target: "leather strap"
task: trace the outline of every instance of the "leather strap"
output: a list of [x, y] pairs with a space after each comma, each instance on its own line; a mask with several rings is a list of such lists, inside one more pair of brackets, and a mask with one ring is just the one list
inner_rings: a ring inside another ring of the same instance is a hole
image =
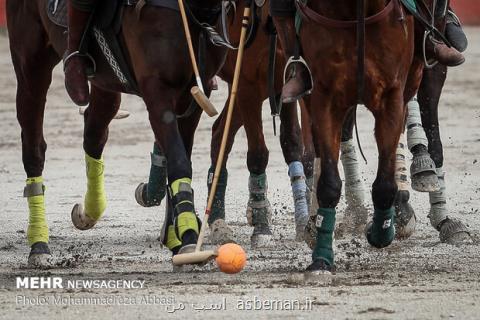
[[[358, 21], [356, 20], [338, 20], [329, 18], [322, 15], [316, 12], [312, 9], [305, 3], [299, 0], [296, 0], [296, 5], [303, 19], [314, 22], [323, 26], [333, 28], [354, 28]], [[369, 17], [365, 18], [365, 24], [368, 25], [372, 24], [377, 23], [386, 18], [391, 11], [395, 8], [395, 0], [391, 0], [384, 9], [377, 13]]]

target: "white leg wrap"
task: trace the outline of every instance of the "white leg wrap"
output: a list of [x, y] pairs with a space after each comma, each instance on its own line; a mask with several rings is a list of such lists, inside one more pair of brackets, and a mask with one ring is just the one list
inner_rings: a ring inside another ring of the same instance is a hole
[[445, 173], [442, 167], [436, 169], [439, 182], [440, 186], [440, 190], [435, 192], [430, 192], [429, 197], [431, 206], [429, 215], [428, 216], [430, 220], [432, 226], [437, 230], [440, 223], [447, 218], [447, 214], [448, 212], [446, 204], [446, 196], [445, 177]]
[[408, 113], [406, 127], [407, 125], [407, 139], [408, 147], [410, 150], [415, 146], [421, 144], [428, 147], [428, 141], [424, 130], [422, 124], [420, 112], [420, 107], [415, 97], [407, 104], [408, 108]]
[[363, 184], [359, 170], [359, 163], [355, 149], [353, 139], [341, 143], [341, 159], [344, 171], [345, 179], [345, 194], [346, 200], [348, 205], [363, 205], [365, 197], [365, 193]]
[[408, 172], [406, 162], [406, 157], [405, 138], [403, 132], [400, 137], [399, 143], [397, 147], [396, 156], [396, 163], [395, 180], [397, 184], [399, 191], [408, 191], [409, 189]]

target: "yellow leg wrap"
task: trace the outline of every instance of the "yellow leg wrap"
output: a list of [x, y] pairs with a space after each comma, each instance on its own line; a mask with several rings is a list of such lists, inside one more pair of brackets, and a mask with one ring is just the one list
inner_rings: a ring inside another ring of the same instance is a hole
[[181, 245], [182, 244], [180, 240], [177, 238], [174, 226], [173, 225], [169, 225], [171, 226], [168, 226], [167, 239], [166, 244], [167, 248], [171, 250], [176, 247]]
[[87, 191], [85, 197], [85, 214], [94, 220], [98, 220], [106, 209], [107, 202], [105, 193], [104, 188], [104, 165], [103, 158], [99, 159], [95, 159], [91, 157], [87, 154], [85, 154], [86, 167], [87, 183]]
[[180, 239], [182, 238], [184, 233], [189, 230], [194, 230], [198, 235], [199, 233], [198, 223], [196, 215], [192, 212], [182, 212], [177, 218], [177, 224], [178, 232]]
[[171, 184], [171, 188], [173, 195], [175, 195], [179, 192], [180, 184], [182, 183], [186, 183], [190, 185], [191, 185], [191, 181], [192, 182], [190, 178], [181, 178], [176, 180]]
[[[46, 223], [45, 210], [44, 196], [42, 193], [41, 195], [29, 196], [27, 200], [29, 208], [29, 223], [27, 232], [27, 236], [29, 245], [39, 242], [43, 242], [48, 243], [49, 237], [49, 232], [47, 222]], [[26, 180], [27, 187], [33, 184], [43, 184], [43, 177], [33, 177]]]

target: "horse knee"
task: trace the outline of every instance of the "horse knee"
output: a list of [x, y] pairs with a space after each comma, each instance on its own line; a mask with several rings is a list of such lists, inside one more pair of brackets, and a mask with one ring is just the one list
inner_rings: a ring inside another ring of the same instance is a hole
[[336, 175], [328, 177], [320, 176], [319, 184], [317, 188], [317, 199], [320, 207], [325, 208], [334, 208], [338, 203], [341, 195], [342, 183], [340, 178], [337, 173]]
[[379, 179], [377, 178], [373, 184], [372, 189], [372, 196], [374, 205], [376, 209], [386, 210], [392, 207], [398, 188], [396, 183], [394, 179]]
[[247, 165], [250, 172], [251, 173], [259, 175], [260, 174], [264, 173], [268, 164], [269, 154], [269, 150], [265, 147], [260, 149], [254, 150], [249, 150], [247, 153]]

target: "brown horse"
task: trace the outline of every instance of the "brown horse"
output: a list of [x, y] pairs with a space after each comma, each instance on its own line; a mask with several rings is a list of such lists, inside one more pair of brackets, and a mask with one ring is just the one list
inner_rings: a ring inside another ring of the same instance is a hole
[[[140, 11], [131, 6], [125, 7], [122, 19], [122, 37], [135, 79], [138, 84], [138, 93], [145, 102], [157, 145], [167, 160], [168, 181], [172, 189], [172, 201], [190, 202], [188, 209], [184, 206], [175, 211], [176, 218], [183, 216], [186, 222], [178, 222], [172, 229], [179, 239], [170, 239], [176, 250], [196, 242], [198, 226], [193, 213], [193, 195], [189, 185], [192, 175], [190, 159], [194, 132], [199, 120], [201, 112], [198, 107], [191, 116], [177, 121], [175, 114], [184, 112], [191, 102], [190, 89], [194, 83], [194, 79], [181, 19], [179, 13], [171, 9], [146, 5]], [[45, 157], [46, 143], [43, 136], [43, 120], [47, 91], [50, 85], [54, 66], [59, 63], [66, 47], [66, 30], [53, 24], [46, 15], [47, 0], [32, 1], [28, 0], [7, 0], [8, 27], [11, 53], [17, 79], [17, 115], [22, 131], [22, 146], [24, 167], [28, 178], [25, 193], [30, 207], [30, 218], [28, 237], [31, 248], [29, 262], [42, 267], [47, 264], [50, 253], [48, 245], [48, 227], [45, 220], [44, 191], [42, 174]], [[98, 46], [91, 46], [91, 53], [97, 63], [96, 73], [91, 82], [91, 102], [85, 114], [84, 143], [88, 181], [84, 207], [77, 205], [72, 212], [72, 218], [76, 228], [90, 229], [99, 219], [106, 207], [106, 201], [103, 183], [103, 164], [102, 153], [108, 137], [108, 125], [119, 109], [122, 86], [107, 63]], [[205, 67], [204, 79], [209, 79], [217, 73], [225, 58], [225, 50], [209, 44], [205, 52], [209, 58]], [[193, 13], [201, 21], [216, 21], [220, 0], [202, 1], [201, 7], [195, 6], [189, 1]], [[197, 49], [200, 30], [198, 24], [190, 24], [194, 45]]]
[[[373, 185], [372, 195], [375, 211], [373, 221], [367, 226], [366, 233], [368, 242], [375, 247], [381, 248], [389, 245], [395, 237], [393, 205], [397, 190], [395, 178], [395, 162], [397, 145], [403, 129], [406, 112], [405, 105], [413, 96], [417, 90], [420, 82], [423, 61], [414, 57], [414, 22], [412, 16], [407, 16], [400, 21], [400, 10], [393, 10], [396, 0], [389, 2], [382, 0], [367, 0], [363, 9], [368, 17], [382, 12], [383, 18], [367, 19], [365, 45], [365, 71], [362, 75], [365, 85], [364, 90], [357, 90], [360, 83], [357, 83], [357, 46], [355, 34], [355, 20], [358, 10], [355, 3], [348, 1], [308, 1], [308, 7], [299, 8], [303, 13], [307, 10], [317, 15], [339, 21], [353, 21], [345, 26], [327, 25], [312, 17], [304, 19], [300, 32], [301, 42], [305, 59], [310, 64], [314, 77], [314, 89], [307, 101], [316, 156], [321, 159], [321, 171], [317, 186], [317, 198], [319, 205], [316, 220], [317, 235], [316, 244], [312, 254], [312, 263], [306, 270], [315, 273], [330, 272], [334, 270], [334, 259], [332, 240], [335, 223], [335, 208], [340, 198], [341, 184], [337, 166], [342, 132], [342, 126], [347, 115], [358, 102], [359, 98], [375, 117], [375, 135], [379, 152], [377, 176]], [[311, 41], [319, 38], [323, 41]]]
[[[266, 246], [271, 242], [272, 234], [270, 226], [271, 222], [271, 207], [267, 195], [267, 178], [265, 173], [268, 162], [269, 152], [265, 143], [262, 124], [262, 102], [269, 97], [268, 77], [269, 73], [269, 42], [273, 31], [272, 22], [269, 16], [269, 7], [267, 2], [260, 8], [256, 8], [257, 23], [256, 32], [250, 46], [245, 50], [238, 92], [239, 97], [236, 101], [232, 123], [228, 137], [225, 157], [222, 167], [220, 182], [216, 190], [214, 206], [208, 222], [211, 227], [210, 240], [215, 243], [227, 242], [232, 240], [232, 232], [225, 222], [225, 197], [228, 175], [226, 166], [236, 133], [243, 126], [246, 132], [248, 144], [247, 161], [247, 166], [250, 173], [249, 182], [249, 198], [247, 206], [247, 220], [253, 228], [251, 239], [252, 248]], [[296, 103], [282, 105], [280, 116], [280, 141], [285, 161], [288, 165], [295, 205], [295, 219], [297, 231], [297, 240], [303, 236], [303, 232], [308, 216], [305, 176], [303, 171], [302, 160], [303, 147], [300, 127], [298, 121]], [[208, 185], [210, 186], [212, 174], [215, 168], [226, 116], [226, 107], [212, 127], [211, 158], [212, 165], [209, 172]], [[281, 50], [277, 47], [274, 71], [274, 90], [276, 94], [280, 94], [282, 81], [282, 71], [286, 61]], [[235, 66], [235, 52], [230, 52], [223, 67], [218, 74], [222, 79], [231, 85]], [[231, 16], [228, 22], [230, 38], [235, 39], [239, 37], [242, 24], [241, 16]], [[245, 5], [245, 1], [237, 1], [237, 10], [242, 11]]]

